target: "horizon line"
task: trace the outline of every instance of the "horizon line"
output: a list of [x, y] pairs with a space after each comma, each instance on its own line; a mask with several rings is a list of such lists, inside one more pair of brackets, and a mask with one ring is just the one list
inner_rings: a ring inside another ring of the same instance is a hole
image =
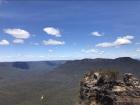
[[39, 62], [52, 61], [65, 61], [78, 60], [91, 59], [111, 59], [124, 58], [130, 58], [139, 60], [140, 58], [136, 58], [127, 56], [119, 56], [121, 57], [108, 58], [103, 57], [91, 58], [81, 58], [77, 59], [79, 58], [75, 59], [61, 59], [47, 60], [22, 60], [8, 61], [0, 61], [0, 63], [4, 63], [17, 62]]

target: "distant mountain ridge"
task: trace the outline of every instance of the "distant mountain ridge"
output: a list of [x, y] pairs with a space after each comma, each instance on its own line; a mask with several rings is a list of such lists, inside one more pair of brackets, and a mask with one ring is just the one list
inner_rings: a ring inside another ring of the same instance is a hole
[[102, 58], [90, 59], [74, 60], [68, 61], [65, 63], [59, 66], [57, 69], [60, 69], [60, 71], [68, 71], [72, 72], [73, 71], [78, 71], [79, 69], [79, 72], [83, 72], [81, 71], [86, 72], [88, 70], [106, 69], [112, 69], [117, 70], [121, 72], [130, 72], [135, 73], [139, 75], [140, 75], [140, 71], [139, 73], [140, 67], [140, 61], [129, 57], [119, 57], [121, 58], [111, 59], [104, 59]]

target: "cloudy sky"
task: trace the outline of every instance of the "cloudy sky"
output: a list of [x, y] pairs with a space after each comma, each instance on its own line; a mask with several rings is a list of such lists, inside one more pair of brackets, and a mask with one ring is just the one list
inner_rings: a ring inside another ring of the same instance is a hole
[[60, 0], [62, 1], [40, 0], [27, 0], [29, 1], [21, 0], [0, 0], [0, 61], [20, 61], [31, 60], [50, 60], [71, 59], [94, 58], [113, 58], [127, 56], [135, 58], [140, 58], [140, 6], [139, 8], [140, 2], [136, 1], [127, 1], [101, 0], [98, 1], [94, 0], [93, 1], [89, 0], [84, 1], [76, 0], [68, 1]]

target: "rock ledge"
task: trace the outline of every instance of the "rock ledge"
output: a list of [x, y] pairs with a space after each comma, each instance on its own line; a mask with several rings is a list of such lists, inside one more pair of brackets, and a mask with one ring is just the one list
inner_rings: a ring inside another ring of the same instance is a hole
[[80, 105], [140, 105], [140, 85], [139, 81], [134, 75], [130, 73], [126, 73], [123, 75], [121, 80], [115, 79], [110, 78], [109, 75], [105, 74], [104, 75], [100, 72], [88, 72], [90, 73], [86, 73], [81, 81], [80, 86]]

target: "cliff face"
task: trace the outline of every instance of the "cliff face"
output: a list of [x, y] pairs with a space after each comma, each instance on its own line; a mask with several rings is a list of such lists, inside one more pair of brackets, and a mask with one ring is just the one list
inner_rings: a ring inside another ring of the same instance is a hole
[[106, 75], [101, 75], [103, 74], [99, 72], [95, 72], [93, 73], [89, 73], [85, 74], [83, 79], [81, 80], [80, 87], [80, 105], [140, 105], [140, 87], [139, 80], [136, 78], [135, 78], [133, 74], [129, 73], [127, 73], [122, 76], [122, 80], [114, 79], [109, 78], [109, 76], [105, 74]]

